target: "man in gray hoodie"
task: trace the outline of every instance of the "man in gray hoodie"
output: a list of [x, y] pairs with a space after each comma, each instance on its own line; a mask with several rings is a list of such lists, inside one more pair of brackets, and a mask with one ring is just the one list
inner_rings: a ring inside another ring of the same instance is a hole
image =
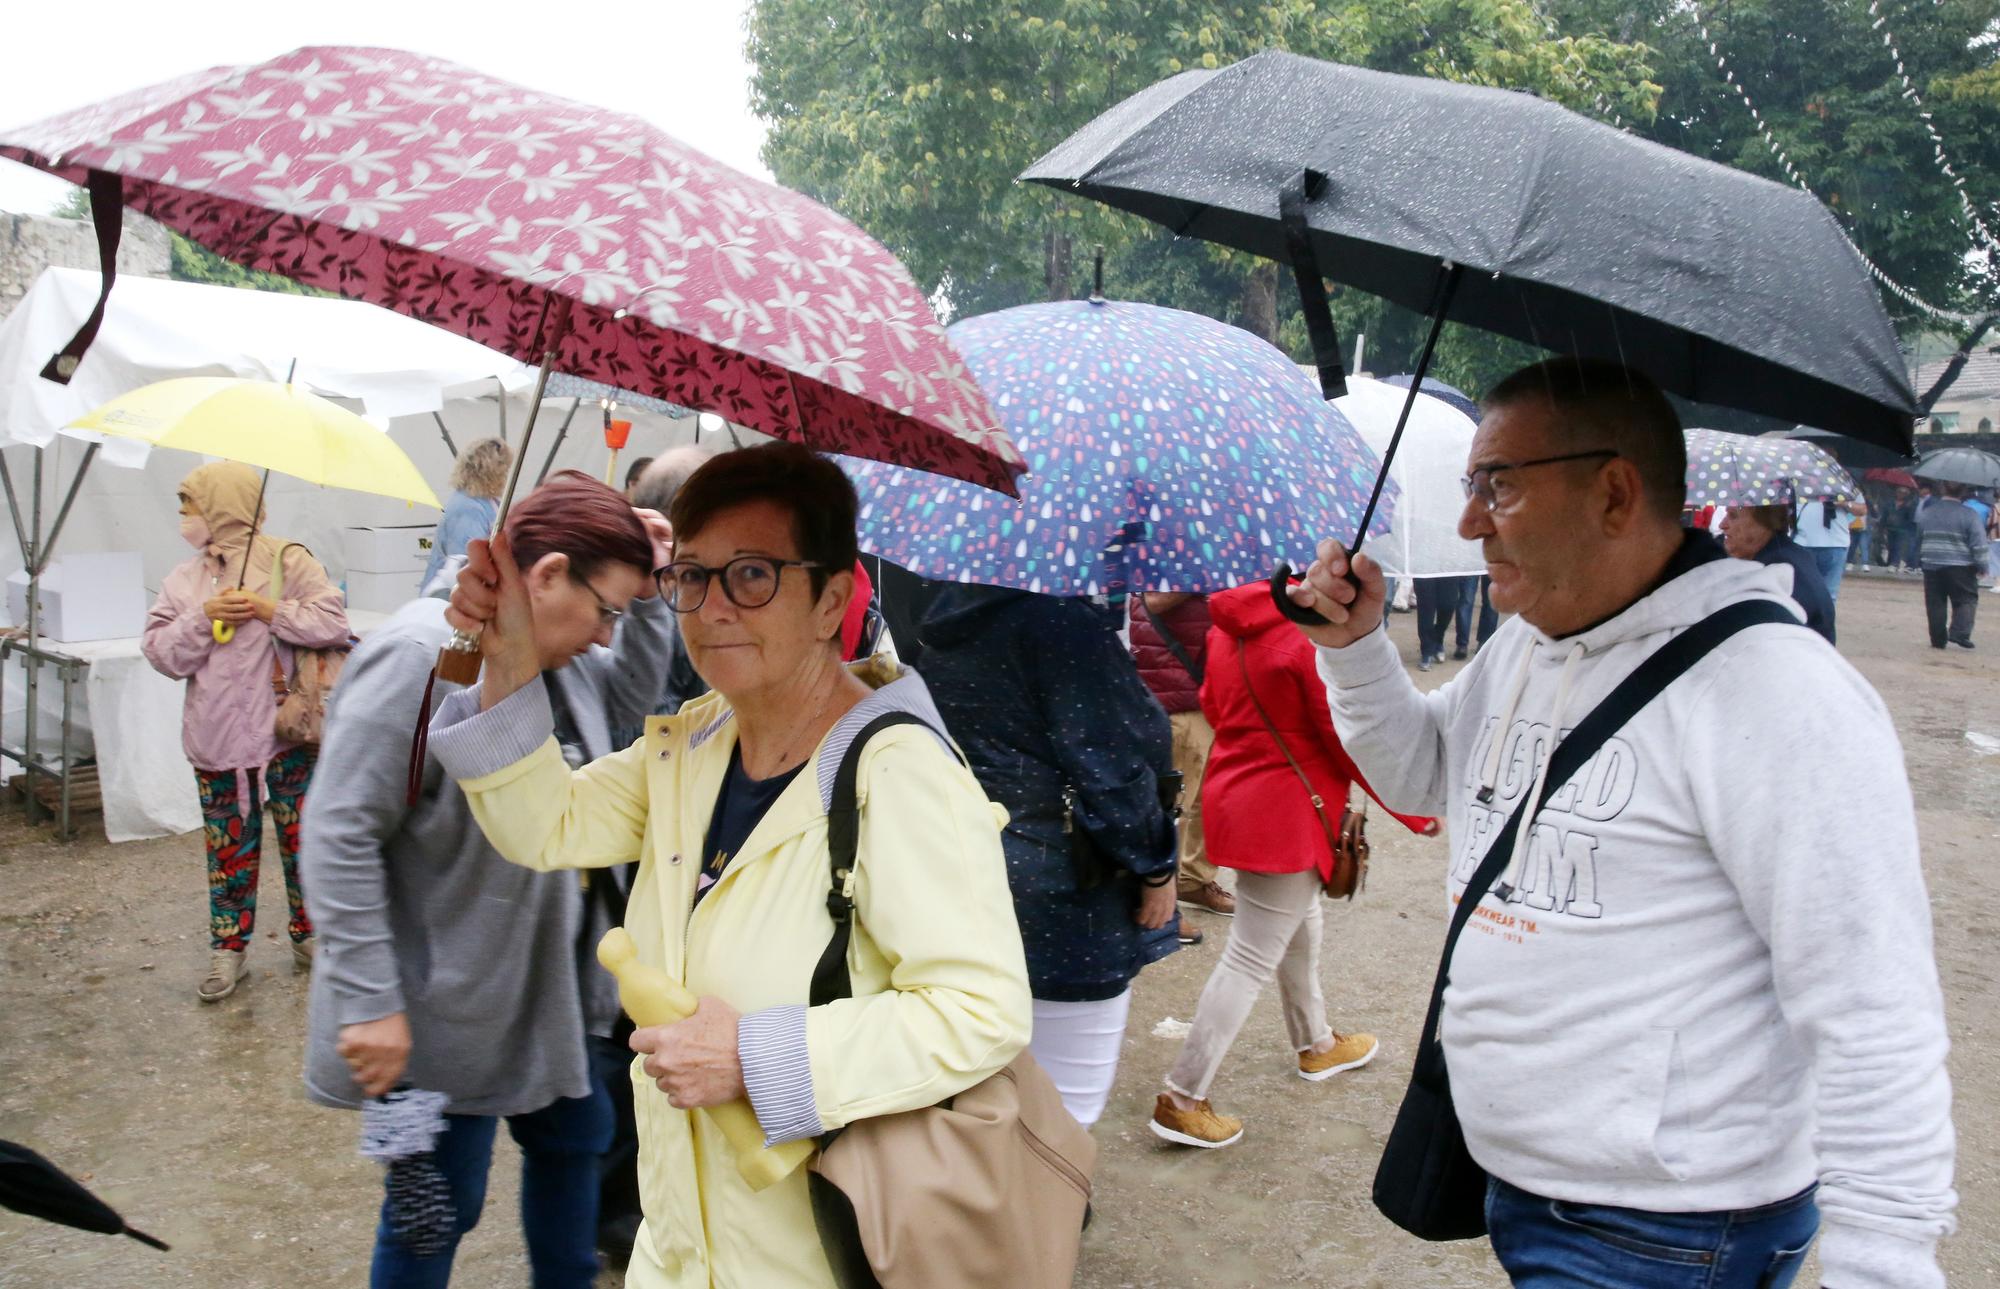
[[[1494, 1251], [1515, 1281], [1545, 1289], [1605, 1284], [1775, 1289], [1791, 1284], [1820, 1225], [1824, 1282], [1835, 1289], [1943, 1289], [1934, 1244], [1954, 1228], [1953, 1147], [1944, 1021], [1910, 792], [1894, 728], [1878, 696], [1825, 641], [1802, 625], [1759, 624], [1732, 636], [1642, 709], [1520, 828], [1505, 875], [1482, 899], [1454, 953], [1440, 1026], [1452, 1094], [1471, 1156], [1490, 1176], [1486, 1215]], [[1460, 536], [1483, 544], [1496, 608], [1516, 614], [1454, 681], [1426, 695], [1413, 686], [1383, 630], [1381, 570], [1328, 541], [1293, 598], [1328, 620], [1310, 629], [1341, 741], [1388, 805], [1402, 812], [1448, 815], [1450, 907], [1520, 801], [1539, 790], [1553, 745], [1664, 643], [1727, 604], [1767, 599], [1797, 614], [1781, 571], [1723, 557], [1708, 534], [1679, 529], [1685, 462], [1674, 411], [1644, 376], [1612, 365], [1558, 359], [1511, 376], [1490, 394], [1471, 450]]]

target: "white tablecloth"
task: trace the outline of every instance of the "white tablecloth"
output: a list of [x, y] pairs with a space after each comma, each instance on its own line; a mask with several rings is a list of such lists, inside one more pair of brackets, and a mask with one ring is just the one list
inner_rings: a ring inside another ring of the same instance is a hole
[[[102, 793], [105, 834], [112, 843], [185, 833], [202, 827], [192, 767], [182, 752], [181, 730], [184, 684], [159, 674], [142, 656], [138, 637], [81, 643], [44, 642], [46, 649], [88, 661], [84, 698], [87, 710], [77, 717], [92, 733]], [[351, 630], [362, 636], [388, 616], [356, 610], [349, 613]], [[45, 684], [57, 688], [45, 670]]]

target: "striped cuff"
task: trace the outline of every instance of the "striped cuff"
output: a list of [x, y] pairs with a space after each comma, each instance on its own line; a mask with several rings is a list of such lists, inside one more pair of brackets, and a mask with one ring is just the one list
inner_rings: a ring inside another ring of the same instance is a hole
[[450, 694], [439, 707], [431, 723], [428, 747], [448, 776], [457, 781], [477, 779], [515, 764], [547, 742], [553, 733], [553, 717], [544, 679], [539, 676], [488, 710], [481, 712], [477, 685]]
[[807, 1043], [806, 1006], [786, 1005], [766, 1009], [741, 1017], [738, 1027], [738, 1054], [748, 1095], [764, 1134], [766, 1147], [820, 1135], [825, 1130], [816, 1107]]

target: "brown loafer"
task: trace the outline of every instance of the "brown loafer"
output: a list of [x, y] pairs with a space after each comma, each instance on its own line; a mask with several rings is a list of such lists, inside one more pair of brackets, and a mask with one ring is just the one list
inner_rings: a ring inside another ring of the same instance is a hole
[[1179, 890], [1178, 901], [1181, 905], [1197, 908], [1223, 916], [1233, 916], [1237, 907], [1233, 895], [1211, 880], [1198, 885], [1184, 886]]

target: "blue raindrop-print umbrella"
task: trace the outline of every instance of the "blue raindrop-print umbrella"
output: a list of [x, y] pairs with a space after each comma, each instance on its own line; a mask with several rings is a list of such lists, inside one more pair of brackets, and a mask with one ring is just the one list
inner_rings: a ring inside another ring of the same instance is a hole
[[[842, 459], [859, 493], [862, 549], [927, 577], [1066, 595], [1117, 594], [1134, 590], [1210, 592], [1263, 579], [1275, 562], [1308, 563], [1318, 539], [1355, 529], [1379, 467], [1379, 457], [1286, 355], [1244, 330], [1198, 315], [1150, 305], [1093, 300], [1022, 306], [965, 320], [947, 333], [1030, 464], [1018, 500], [958, 481], [873, 461]], [[1371, 529], [1386, 532], [1394, 487]]]

